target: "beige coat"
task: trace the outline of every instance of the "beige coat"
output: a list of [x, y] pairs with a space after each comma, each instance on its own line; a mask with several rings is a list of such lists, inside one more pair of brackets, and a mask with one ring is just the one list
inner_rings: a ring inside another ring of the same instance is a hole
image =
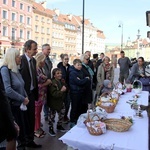
[[[104, 69], [105, 65], [103, 62], [98, 68], [97, 75], [97, 83], [96, 92], [98, 96], [99, 94], [101, 89], [103, 85], [103, 83], [105, 79], [105, 73]], [[114, 76], [114, 68], [112, 64], [110, 67], [110, 80], [113, 84]]]

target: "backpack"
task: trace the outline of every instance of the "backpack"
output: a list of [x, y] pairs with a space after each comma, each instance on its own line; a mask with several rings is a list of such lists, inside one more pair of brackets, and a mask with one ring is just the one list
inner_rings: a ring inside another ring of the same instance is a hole
[[[11, 80], [11, 72], [10, 74], [11, 69], [10, 68], [9, 70], [7, 66], [2, 66], [0, 69], [0, 86], [3, 92], [4, 90], [5, 92], [5, 89], [2, 77], [1, 70], [3, 67], [6, 67], [8, 69], [10, 78], [10, 82]], [[12, 86], [12, 83], [11, 84]]]

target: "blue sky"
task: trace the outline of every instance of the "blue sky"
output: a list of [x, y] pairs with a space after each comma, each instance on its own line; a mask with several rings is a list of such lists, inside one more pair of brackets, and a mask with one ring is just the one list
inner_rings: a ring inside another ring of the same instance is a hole
[[[121, 28], [118, 28], [119, 22], [123, 22], [124, 32], [124, 42], [126, 42], [128, 38], [129, 36], [131, 40], [136, 40], [137, 30], [140, 29], [142, 39], [143, 38], [147, 37], [147, 32], [150, 28], [146, 26], [146, 17], [145, 12], [149, 10], [150, 10], [150, 0], [85, 0], [85, 18], [89, 18], [93, 24], [101, 30], [103, 30], [106, 37], [108, 43], [120, 43], [121, 39]], [[51, 9], [55, 9], [56, 8], [60, 9], [61, 13], [69, 14], [82, 15], [82, 0], [47, 0], [47, 7]], [[42, 1], [40, 0], [35, 0], [38, 1]]]

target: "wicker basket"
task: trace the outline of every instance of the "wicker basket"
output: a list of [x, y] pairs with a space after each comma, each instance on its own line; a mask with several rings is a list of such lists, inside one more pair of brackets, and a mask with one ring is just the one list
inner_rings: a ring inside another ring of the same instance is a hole
[[97, 131], [95, 128], [94, 129], [92, 125], [95, 121], [94, 118], [97, 117], [98, 118], [97, 121], [101, 121], [100, 117], [96, 114], [93, 115], [91, 119], [89, 114], [88, 112], [88, 117], [86, 121], [84, 122], [90, 134], [93, 135], [97, 136], [103, 134], [103, 132], [101, 128], [102, 127], [98, 127]]
[[121, 119], [117, 119], [111, 118], [112, 119], [108, 119], [104, 120], [104, 124], [105, 123], [108, 130], [112, 130], [118, 132], [124, 132], [129, 130], [129, 129], [132, 125], [132, 123], [130, 121]]
[[[110, 113], [114, 112], [114, 110], [118, 101], [116, 98], [115, 102], [111, 102], [113, 103], [110, 102], [112, 101], [107, 101], [100, 103], [100, 105], [99, 106], [104, 109], [106, 109], [104, 110], [108, 113]], [[111, 93], [103, 93], [100, 97], [99, 101], [100, 100], [101, 102], [101, 98], [107, 96], [111, 97], [112, 100]], [[110, 103], [113, 104], [110, 106], [105, 106], [101, 104], [103, 103]]]

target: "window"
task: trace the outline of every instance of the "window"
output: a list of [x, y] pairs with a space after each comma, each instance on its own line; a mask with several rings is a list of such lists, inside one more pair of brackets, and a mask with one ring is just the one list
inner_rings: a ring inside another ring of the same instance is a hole
[[36, 22], [38, 20], [38, 16], [36, 14], [35, 18]]
[[12, 13], [12, 21], [15, 21], [15, 13]]
[[6, 19], [7, 19], [7, 11], [3, 10], [3, 18]]
[[27, 39], [30, 39], [30, 31], [27, 31]]
[[47, 34], [50, 34], [50, 30], [51, 29], [47, 28]]
[[44, 27], [41, 27], [41, 33], [44, 33]]
[[3, 36], [7, 36], [7, 27], [5, 26], [3, 26]]
[[39, 26], [35, 25], [35, 31], [38, 32], [38, 27]]
[[41, 43], [43, 46], [44, 42], [44, 38], [41, 38]]
[[20, 15], [20, 23], [23, 23], [23, 15]]
[[20, 29], [20, 37], [22, 40], [23, 36], [23, 31], [24, 30]]
[[30, 25], [30, 19], [31, 18], [27, 17], [27, 24]]
[[42, 16], [41, 21], [44, 22], [44, 17], [43, 18]]
[[7, 1], [5, 0], [3, 0], [3, 4], [6, 4]]
[[47, 39], [47, 43], [50, 43], [50, 41], [51, 40]]
[[20, 3], [20, 9], [23, 10], [23, 5], [24, 4]]
[[12, 0], [12, 7], [15, 7], [15, 0]]
[[27, 7], [28, 12], [30, 12], [30, 6]]
[[15, 40], [15, 28], [12, 28], [12, 40]]
[[47, 19], [47, 23], [50, 23], [50, 19]]

